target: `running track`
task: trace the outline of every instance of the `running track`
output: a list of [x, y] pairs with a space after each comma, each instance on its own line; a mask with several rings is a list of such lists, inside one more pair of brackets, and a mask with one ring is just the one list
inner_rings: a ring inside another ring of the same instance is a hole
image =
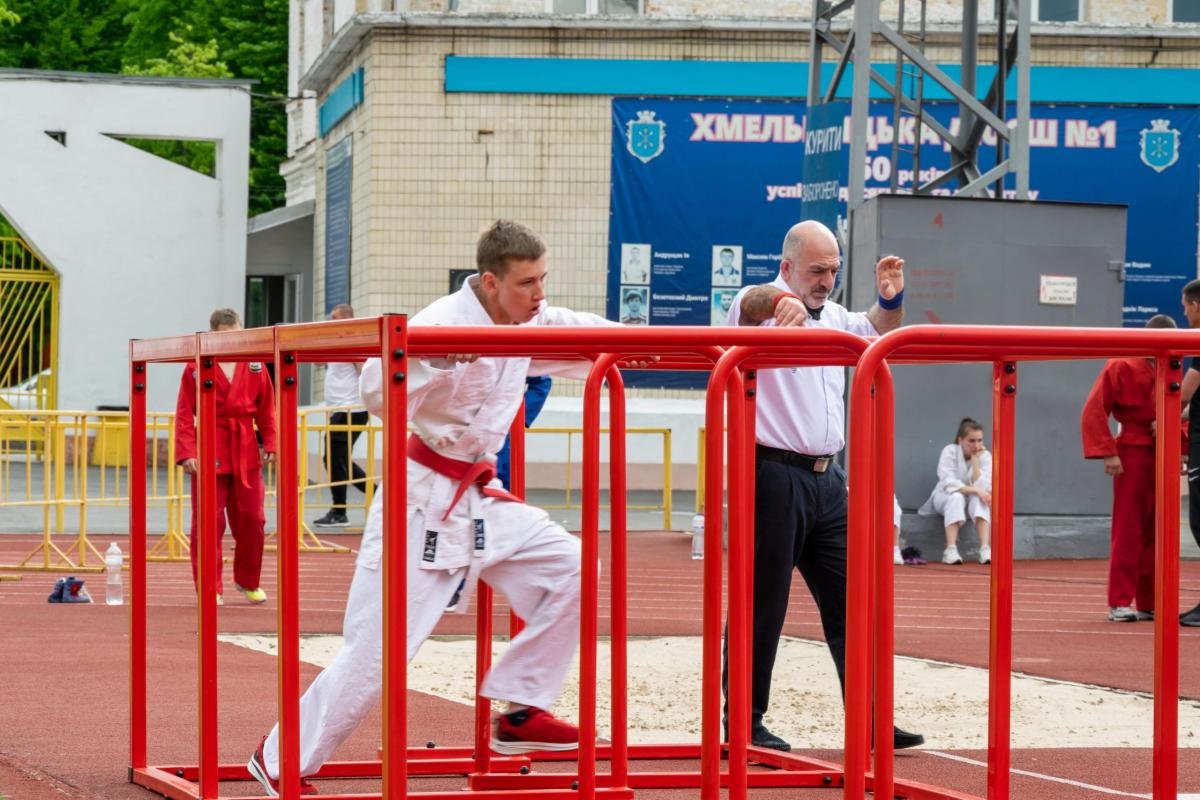
[[[20, 582], [0, 582], [0, 785], [0, 793], [16, 800], [147, 798], [155, 796], [127, 783], [127, 608], [46, 605], [45, 599], [55, 576], [27, 573]], [[1104, 599], [1105, 561], [1041, 561], [1016, 563], [1014, 658], [1018, 670], [1031, 674], [1148, 693], [1152, 682], [1152, 625], [1107, 623]], [[150, 568], [151, 710], [151, 763], [195, 762], [195, 618], [189, 569], [183, 564], [154, 564]], [[979, 565], [932, 566], [896, 568], [896, 646], [900, 654], [986, 667], [988, 571]], [[631, 534], [630, 631], [632, 635], [696, 635], [700, 629], [700, 563], [688, 560], [688, 537], [670, 533]], [[1148, 748], [1014, 751], [1013, 798], [1082, 799], [1149, 796], [1151, 755]], [[274, 719], [275, 659], [231, 645], [220, 645], [221, 761], [242, 762]], [[350, 556], [308, 555], [301, 557], [301, 626], [308, 633], [337, 633], [354, 560]], [[978, 794], [984, 793], [983, 752], [914, 751], [897, 756], [897, 775]], [[411, 700], [410, 741], [464, 742], [470, 723], [468, 708], [415, 692]], [[255, 608], [232, 596], [220, 616], [221, 632], [273, 632], [276, 618], [274, 602]], [[1181, 696], [1200, 701], [1200, 631], [1184, 630], [1181, 637]], [[814, 606], [798, 580], [785, 634], [820, 639]], [[377, 714], [342, 748], [344, 758], [372, 758], [379, 743]], [[1200, 792], [1200, 754], [1194, 749], [1180, 752], [1181, 797]], [[1184, 562], [1181, 603], [1186, 609], [1200, 599], [1200, 562]], [[3, 535], [0, 539], [0, 562], [12, 562], [33, 548], [35, 538]], [[752, 797], [776, 798], [834, 797], [831, 791], [754, 791]], [[470, 633], [471, 617], [448, 616], [437, 630], [442, 634]], [[373, 783], [322, 782], [324, 791], [374, 791]], [[264, 567], [264, 588], [275, 597], [274, 561], [269, 554]], [[413, 789], [458, 787], [459, 782], [414, 781]], [[641, 792], [639, 797], [692, 797], [690, 792]], [[222, 793], [248, 793], [251, 784], [229, 783]], [[87, 579], [93, 594], [103, 595], [102, 575]], [[838, 761], [838, 752], [814, 752], [815, 757]], [[301, 666], [305, 683], [317, 673], [315, 667]], [[500, 601], [497, 619], [507, 613]], [[602, 577], [603, 599], [609, 586]]]

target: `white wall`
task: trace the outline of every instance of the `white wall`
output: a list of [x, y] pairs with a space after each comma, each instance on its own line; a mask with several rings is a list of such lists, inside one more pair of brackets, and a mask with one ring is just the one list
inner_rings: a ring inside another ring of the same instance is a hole
[[[209, 313], [217, 307], [243, 308], [247, 225], [247, 184], [250, 101], [247, 87], [229, 82], [143, 82], [117, 77], [0, 72], [0, 211], [61, 276], [59, 409], [91, 409], [100, 404], [122, 405], [128, 403], [128, 340], [206, 330]], [[218, 141], [217, 176], [212, 179], [104, 135]], [[172, 408], [179, 375], [178, 367], [152, 368], [150, 402], [154, 408]], [[45, 131], [66, 131], [66, 147], [47, 136]]]

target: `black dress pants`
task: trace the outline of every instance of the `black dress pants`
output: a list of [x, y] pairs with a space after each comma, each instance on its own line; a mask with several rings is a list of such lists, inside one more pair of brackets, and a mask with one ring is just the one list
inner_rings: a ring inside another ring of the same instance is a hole
[[[351, 485], [365, 493], [366, 489], [366, 472], [352, 461], [352, 450], [354, 443], [361, 434], [361, 430], [350, 431], [333, 429], [327, 432], [327, 449], [331, 482], [330, 488], [333, 504], [333, 510], [345, 513], [348, 481], [352, 469], [354, 481]], [[367, 423], [369, 416], [368, 412], [364, 410], [350, 413], [344, 412], [335, 412], [330, 417], [330, 425], [334, 428], [347, 425], [362, 426]]]
[[[848, 514], [846, 475], [841, 467], [833, 463], [821, 474], [801, 465], [766, 459], [759, 453], [755, 469], [755, 516], [751, 725], [758, 725], [768, 709], [773, 669], [787, 609], [793, 571], [799, 569], [819, 609], [825, 638], [844, 691], [845, 651], [847, 518]], [[785, 680], [802, 681], [805, 676], [785, 676]]]

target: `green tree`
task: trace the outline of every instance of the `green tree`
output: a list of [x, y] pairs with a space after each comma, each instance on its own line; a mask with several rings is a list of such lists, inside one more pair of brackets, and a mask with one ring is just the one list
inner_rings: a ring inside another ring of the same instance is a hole
[[116, 73], [120, 71], [124, 43], [128, 32], [123, 20], [126, 13], [125, 4], [140, 0], [62, 0], [58, 2], [46, 2], [42, 0], [0, 0], [0, 67], [51, 70]]
[[[249, 213], [257, 214], [283, 204], [285, 183], [277, 171], [286, 151], [288, 0], [208, 0], [196, 4], [169, 0], [0, 0], [0, 67], [186, 77], [229, 77], [256, 81], [251, 98]], [[211, 174], [199, 152], [212, 145], [176, 147], [174, 154], [155, 152]]]
[[[233, 77], [227, 65], [217, 58], [218, 46], [214, 39], [200, 44], [190, 38], [195, 34], [190, 25], [185, 25], [181, 32], [168, 32], [168, 39], [174, 45], [163, 58], [150, 58], [140, 67], [126, 67], [123, 72], [130, 74], [165, 77], [206, 78], [215, 79]], [[216, 145], [209, 141], [140, 139], [129, 137], [122, 140], [146, 151], [210, 176], [215, 176]]]
[[142, 74], [153, 65], [154, 73], [196, 77], [180, 71], [170, 72], [172, 65], [181, 70], [187, 66], [181, 53], [169, 54], [180, 46], [171, 36], [192, 42], [216, 43], [216, 52], [210, 62], [225, 65], [231, 77], [256, 81], [251, 98], [251, 129], [249, 179], [249, 210], [252, 215], [283, 205], [285, 185], [278, 168], [286, 154], [287, 126], [285, 111], [287, 80], [288, 0], [212, 0], [206, 3], [188, 4], [184, 11], [173, 0], [125, 0], [137, 4], [124, 19], [130, 30], [125, 49], [125, 66]]

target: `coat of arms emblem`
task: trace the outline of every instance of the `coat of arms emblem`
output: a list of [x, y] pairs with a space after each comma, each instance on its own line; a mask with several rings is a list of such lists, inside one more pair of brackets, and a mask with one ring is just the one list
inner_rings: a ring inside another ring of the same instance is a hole
[[664, 151], [665, 135], [665, 123], [655, 118], [655, 112], [648, 110], [637, 111], [637, 119], [626, 122], [627, 133], [627, 151], [645, 164], [660, 155]]
[[1170, 120], [1164, 119], [1153, 119], [1149, 129], [1143, 129], [1140, 133], [1140, 160], [1149, 167], [1160, 173], [1176, 163], [1179, 157], [1179, 143], [1180, 135], [1179, 131], [1170, 127]]

